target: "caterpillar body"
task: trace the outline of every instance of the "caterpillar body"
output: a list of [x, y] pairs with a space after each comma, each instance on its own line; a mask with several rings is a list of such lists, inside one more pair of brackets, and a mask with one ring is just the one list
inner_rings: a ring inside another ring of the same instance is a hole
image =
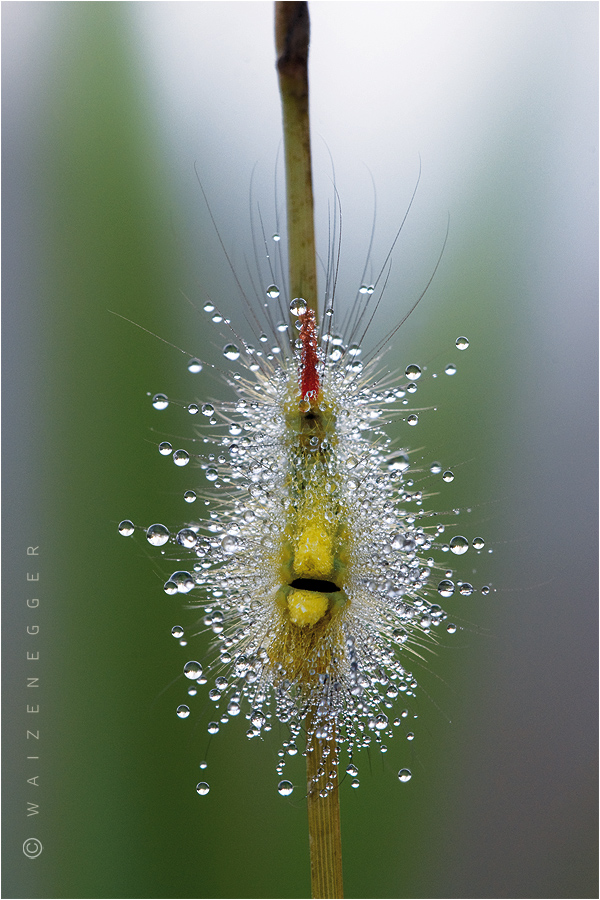
[[[274, 717], [289, 728], [289, 746], [295, 749], [304, 731], [307, 751], [319, 740], [334, 748], [330, 762], [335, 771], [344, 747], [353, 786], [358, 786], [354, 752], [392, 738], [406, 712], [393, 718], [396, 698], [414, 695], [417, 684], [408, 662], [447, 619], [438, 599], [475, 590], [468, 582], [454, 583], [450, 569], [437, 565], [431, 552], [441, 547], [440, 514], [424, 507], [425, 494], [414, 486], [407, 449], [397, 446], [384, 430], [389, 420], [399, 417], [410, 429], [419, 419], [406, 405], [422, 375], [419, 365], [409, 364], [402, 379], [386, 370], [380, 352], [365, 353], [355, 339], [373, 294], [377, 286], [362, 284], [357, 292], [360, 311], [348, 330], [350, 341], [332, 330], [337, 311], [329, 284], [322, 327], [302, 297], [286, 301], [276, 284], [264, 285], [268, 302], [251, 311], [257, 346], [242, 339], [210, 300], [204, 307], [216, 323], [224, 322], [237, 342], [227, 342], [222, 353], [236, 368], [224, 376], [235, 399], [187, 407], [191, 413], [201, 412], [207, 426], [199, 430], [209, 452], [196, 458], [212, 490], [204, 496], [210, 513], [175, 530], [158, 523], [144, 529], [150, 545], [175, 547], [179, 566], [164, 583], [167, 595], [192, 594], [204, 611], [203, 624], [215, 634], [215, 653], [208, 665], [189, 659], [183, 674], [202, 685], [214, 678], [208, 694], [221, 713], [221, 722], [244, 713], [249, 721], [248, 738], [270, 731]], [[191, 455], [164, 442], [158, 448], [178, 465], [187, 465]], [[461, 556], [470, 543], [458, 534], [443, 548]], [[127, 519], [118, 526], [122, 535], [131, 535], [137, 528]], [[324, 795], [338, 783], [325, 777], [321, 789]], [[156, 409], [169, 405], [164, 395], [153, 397]], [[289, 795], [293, 784], [280, 780], [280, 794]], [[176, 712], [183, 719], [191, 712], [186, 702]], [[187, 367], [200, 372], [203, 364], [194, 358]], [[400, 769], [399, 781], [410, 780], [410, 769]], [[465, 350], [469, 341], [461, 336], [455, 346]], [[293, 326], [276, 319], [291, 313]], [[279, 759], [276, 772], [282, 776], [286, 761]], [[201, 781], [197, 792], [206, 794], [209, 785]], [[185, 499], [195, 500], [196, 492], [189, 490]], [[213, 721], [209, 734], [219, 729]]]

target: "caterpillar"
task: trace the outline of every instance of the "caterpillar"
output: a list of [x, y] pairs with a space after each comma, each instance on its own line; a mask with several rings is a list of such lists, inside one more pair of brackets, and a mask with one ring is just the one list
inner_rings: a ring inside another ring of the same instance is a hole
[[[349, 308], [340, 309], [336, 295], [338, 249], [334, 233], [328, 254], [323, 322], [320, 328], [303, 298], [287, 298], [285, 289], [270, 281], [273, 271], [269, 254], [267, 275], [258, 271], [264, 301], [252, 305], [236, 274], [253, 337], [245, 338], [209, 299], [203, 307], [215, 326], [225, 326], [223, 355], [231, 367], [218, 373], [234, 399], [188, 404], [188, 411], [203, 422], [197, 432], [207, 451], [193, 456], [163, 440], [158, 449], [181, 467], [196, 462], [205, 485], [187, 489], [186, 500], [204, 499], [209, 515], [192, 517], [175, 529], [158, 522], [142, 528], [125, 519], [118, 527], [123, 536], [142, 530], [151, 546], [175, 550], [178, 568], [167, 577], [163, 590], [170, 596], [187, 595], [203, 610], [202, 625], [214, 633], [214, 655], [210, 662], [188, 659], [182, 669], [186, 678], [207, 688], [221, 721], [208, 722], [209, 735], [234, 716], [246, 715], [249, 739], [263, 736], [277, 720], [290, 731], [276, 767], [279, 793], [287, 797], [295, 787], [284, 775], [285, 761], [304, 743], [303, 754], [319, 744], [331, 748], [329, 763], [320, 767], [319, 794], [324, 797], [334, 788], [342, 749], [348, 757], [347, 773], [354, 788], [359, 784], [355, 753], [374, 745], [384, 751], [408, 713], [395, 710], [398, 698], [413, 697], [418, 686], [410, 664], [441, 629], [457, 631], [438, 601], [458, 593], [469, 596], [476, 589], [469, 582], [457, 580], [447, 564], [436, 561], [437, 550], [461, 556], [471, 545], [480, 552], [483, 538], [443, 537], [449, 516], [427, 507], [427, 494], [415, 483], [407, 436], [418, 423], [418, 412], [410, 408], [424, 370], [411, 362], [399, 376], [385, 366], [385, 350], [407, 315], [373, 349], [365, 349], [373, 316], [385, 287], [389, 254], [373, 284], [361, 283]], [[404, 431], [400, 447], [388, 434], [385, 427], [398, 418]], [[434, 462], [430, 474], [449, 484], [454, 474]], [[160, 411], [170, 404], [165, 394], [156, 394], [151, 402]], [[195, 356], [187, 362], [191, 372], [199, 372], [208, 365]], [[411, 770], [403, 765], [397, 774], [400, 782], [411, 780]], [[189, 700], [176, 708], [181, 719], [190, 716]], [[282, 253], [279, 232], [273, 234], [274, 253]], [[456, 339], [458, 352], [469, 347], [467, 337]], [[207, 781], [196, 785], [200, 796], [209, 792]], [[172, 634], [181, 639], [184, 630], [176, 625]]]

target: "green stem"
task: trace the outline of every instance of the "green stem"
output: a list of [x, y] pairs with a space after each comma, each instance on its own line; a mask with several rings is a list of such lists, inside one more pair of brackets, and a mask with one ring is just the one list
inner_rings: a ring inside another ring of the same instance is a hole
[[275, 35], [277, 62], [282, 108], [285, 160], [290, 298], [302, 297], [317, 316], [317, 277], [309, 120], [308, 53], [310, 28], [307, 2], [275, 2]]

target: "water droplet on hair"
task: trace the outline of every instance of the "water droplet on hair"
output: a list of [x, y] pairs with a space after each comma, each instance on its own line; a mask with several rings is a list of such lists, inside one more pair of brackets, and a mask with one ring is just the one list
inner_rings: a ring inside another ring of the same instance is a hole
[[472, 545], [475, 550], [482, 550], [485, 545], [484, 539], [480, 537], [475, 537], [472, 542]]
[[410, 364], [412, 365], [407, 366], [405, 372], [406, 377], [410, 378], [412, 382], [420, 378], [422, 373], [420, 367], [414, 364]]
[[439, 582], [437, 589], [441, 596], [445, 598], [449, 598], [454, 593], [455, 587], [454, 583], [449, 580], [443, 580]]
[[468, 540], [464, 537], [459, 535], [454, 537], [450, 540], [449, 546], [451, 551], [456, 555], [461, 555], [467, 552], [469, 545]]
[[295, 315], [299, 316], [305, 314], [307, 310], [306, 300], [302, 298], [296, 298], [291, 301], [290, 306], [290, 312]]
[[198, 661], [192, 660], [186, 663], [183, 668], [183, 673], [187, 678], [191, 680], [195, 680], [202, 675], [202, 666]]
[[168, 397], [164, 394], [159, 393], [155, 395], [152, 399], [152, 404], [155, 409], [159, 410], [163, 410], [167, 408], [169, 404]]
[[208, 481], [212, 482], [216, 481], [218, 477], [218, 472], [214, 469], [210, 468], [206, 470], [205, 476]]
[[408, 782], [412, 778], [412, 774], [410, 770], [406, 768], [402, 768], [398, 773], [398, 779], [404, 783]]
[[278, 793], [282, 796], [289, 796], [293, 791], [293, 784], [286, 780], [279, 781], [278, 788], [277, 787]]
[[192, 373], [196, 374], [202, 371], [203, 367], [201, 361], [196, 358], [192, 358], [188, 363], [187, 369]]
[[177, 639], [181, 638], [182, 637], [184, 633], [184, 629], [179, 625], [175, 625], [171, 630], [172, 635]]
[[199, 408], [197, 404], [193, 403], [192, 403], [188, 405], [187, 409], [188, 413], [192, 415], [196, 415], [199, 411]]
[[273, 284], [267, 288], [266, 292], [267, 296], [271, 299], [277, 299], [280, 295], [280, 290], [278, 286]]
[[189, 463], [189, 454], [184, 449], [179, 449], [173, 453], [173, 461], [177, 466], [182, 467]]
[[444, 471], [444, 472], [442, 476], [443, 480], [447, 483], [451, 483], [454, 479], [454, 473], [449, 470]]
[[158, 447], [160, 455], [166, 456], [170, 455], [172, 451], [172, 445], [168, 442], [161, 442]]
[[460, 350], [466, 350], [469, 346], [469, 341], [466, 336], [461, 336], [456, 339], [456, 347]]
[[134, 530], [134, 524], [129, 520], [124, 520], [119, 524], [118, 529], [119, 533], [124, 536], [129, 536], [133, 534]]
[[445, 367], [445, 374], [452, 376], [452, 375], [456, 374], [457, 369], [455, 365], [451, 364], [450, 364]]
[[195, 502], [197, 498], [195, 492], [191, 490], [189, 490], [184, 493], [184, 499], [187, 503], [191, 503]]
[[166, 526], [157, 523], [152, 525], [147, 529], [146, 536], [149, 543], [154, 546], [163, 546], [169, 539], [170, 533]]
[[208, 794], [210, 789], [209, 784], [205, 782], [201, 782], [197, 784], [196, 790], [199, 795], [204, 796]]
[[281, 240], [281, 237], [279, 233], [274, 233], [272, 237], [273, 241], [278, 242]]
[[456, 633], [457, 627], [454, 623], [451, 623], [447, 625], [447, 633], [452, 634]]
[[437, 474], [441, 473], [442, 469], [441, 464], [438, 462], [433, 462], [430, 466], [430, 472], [433, 474]]
[[179, 593], [187, 593], [192, 590], [195, 584], [194, 580], [190, 573], [186, 571], [179, 571], [171, 574], [168, 584], [175, 584]]
[[415, 414], [411, 414], [407, 419], [407, 424], [411, 425], [412, 426], [416, 426], [418, 423], [418, 416]]
[[209, 734], [213, 735], [218, 733], [219, 731], [219, 724], [213, 721], [208, 723], [207, 730]]
[[184, 705], [181, 705], [177, 707], [176, 713], [179, 718], [187, 718], [190, 714], [190, 710], [188, 706]]
[[207, 403], [203, 405], [201, 410], [203, 415], [207, 417], [211, 417], [214, 413], [215, 410], [213, 405], [208, 403]]
[[232, 361], [238, 360], [240, 356], [240, 352], [236, 344], [230, 343], [225, 345], [223, 349], [223, 355], [228, 359]]
[[214, 304], [211, 302], [206, 302], [203, 307], [203, 310], [208, 313], [210, 313], [214, 312], [215, 308]]

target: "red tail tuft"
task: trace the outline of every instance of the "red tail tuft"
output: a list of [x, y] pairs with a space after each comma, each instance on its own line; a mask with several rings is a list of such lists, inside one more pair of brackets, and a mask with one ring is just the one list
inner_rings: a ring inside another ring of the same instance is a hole
[[319, 392], [320, 384], [318, 369], [317, 337], [315, 312], [308, 307], [306, 312], [299, 316], [301, 327], [299, 336], [302, 343], [300, 369], [300, 381], [302, 399], [316, 398]]

